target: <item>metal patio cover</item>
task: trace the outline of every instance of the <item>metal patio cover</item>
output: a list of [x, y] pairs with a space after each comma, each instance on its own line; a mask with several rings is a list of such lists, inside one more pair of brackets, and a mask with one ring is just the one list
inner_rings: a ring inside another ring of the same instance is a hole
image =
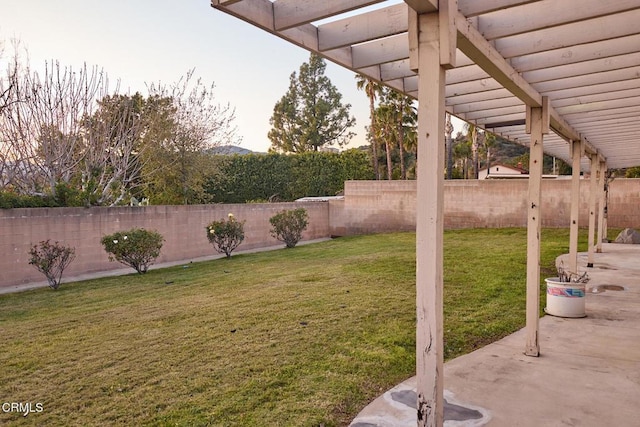
[[[540, 107], [545, 96], [549, 102], [551, 133], [544, 137], [544, 152], [571, 163], [568, 140], [583, 140], [586, 154], [597, 154], [611, 169], [640, 166], [640, 4], [640, 0], [536, 0], [457, 0], [458, 10], [450, 14], [457, 37], [455, 67], [446, 71], [446, 108], [451, 114], [511, 140], [528, 145], [529, 137], [525, 130], [525, 104]], [[237, 17], [345, 67], [417, 98], [418, 79], [410, 66], [409, 8], [419, 13], [436, 11], [439, 0], [374, 1], [369, 0], [212, 0], [212, 6]], [[590, 160], [583, 156], [581, 169], [588, 170]]]

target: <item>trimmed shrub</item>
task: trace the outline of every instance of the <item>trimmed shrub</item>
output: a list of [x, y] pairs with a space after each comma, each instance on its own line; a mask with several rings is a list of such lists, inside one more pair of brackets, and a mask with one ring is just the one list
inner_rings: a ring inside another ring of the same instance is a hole
[[230, 258], [232, 251], [240, 245], [244, 239], [244, 221], [240, 222], [236, 220], [233, 214], [229, 212], [227, 220], [213, 221], [206, 227], [207, 237], [209, 241], [217, 252], [225, 254], [227, 258]]
[[58, 242], [51, 244], [49, 240], [42, 241], [37, 245], [33, 245], [29, 252], [30, 258], [29, 264], [32, 265], [46, 276], [49, 285], [53, 290], [57, 290], [61, 282], [61, 278], [64, 270], [75, 258], [75, 249], [62, 245]]
[[133, 229], [114, 233], [103, 237], [101, 242], [109, 256], [109, 261], [117, 261], [133, 268], [140, 274], [146, 273], [150, 265], [154, 263], [160, 252], [164, 239], [162, 235], [156, 231], [149, 231], [142, 228], [135, 228]]
[[300, 240], [302, 236], [302, 232], [307, 228], [308, 222], [308, 215], [306, 209], [302, 208], [298, 208], [293, 210], [284, 210], [268, 219], [272, 225], [271, 234], [276, 239], [285, 243], [287, 248], [293, 248]]

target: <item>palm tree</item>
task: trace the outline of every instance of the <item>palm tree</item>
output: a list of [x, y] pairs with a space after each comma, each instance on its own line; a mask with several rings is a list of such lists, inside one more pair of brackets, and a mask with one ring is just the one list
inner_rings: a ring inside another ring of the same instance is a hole
[[478, 138], [478, 129], [475, 124], [470, 123], [466, 123], [464, 127], [467, 132], [467, 139], [471, 145], [472, 159], [473, 175], [474, 179], [478, 179], [479, 165], [479, 155], [478, 151], [479, 147]]
[[376, 131], [376, 140], [384, 141], [386, 154], [387, 179], [391, 181], [393, 167], [391, 153], [391, 142], [397, 140], [396, 111], [392, 105], [385, 103], [381, 103], [375, 111]]
[[456, 138], [457, 142], [453, 148], [453, 154], [455, 162], [458, 166], [461, 173], [460, 177], [463, 179], [468, 179], [468, 161], [472, 154], [471, 143], [467, 138], [461, 139]]
[[376, 136], [378, 141], [384, 141], [385, 145], [387, 169], [387, 178], [392, 180], [393, 163], [392, 158], [392, 154], [397, 146], [400, 165], [400, 175], [401, 179], [407, 179], [406, 150], [409, 145], [417, 149], [415, 135], [416, 130], [417, 114], [411, 98], [392, 89], [384, 88], [380, 94], [380, 103], [378, 107], [375, 111], [375, 117], [377, 128]]
[[394, 91], [397, 96], [397, 100], [398, 114], [397, 118], [398, 122], [398, 144], [400, 152], [401, 168], [401, 178], [407, 180], [407, 172], [404, 158], [405, 148], [409, 146], [409, 142], [417, 137], [416, 124], [417, 126], [417, 112], [415, 107], [411, 98], [407, 96]]
[[496, 146], [496, 138], [495, 134], [485, 131], [484, 134], [484, 144], [486, 151], [486, 165], [487, 171], [489, 171], [491, 166], [491, 149]]
[[371, 122], [369, 130], [369, 137], [372, 149], [373, 165], [376, 180], [380, 180], [378, 156], [377, 148], [378, 144], [376, 136], [375, 103], [376, 96], [382, 91], [382, 85], [381, 85], [373, 80], [360, 74], [356, 74], [357, 86], [358, 90], [364, 90], [369, 99], [370, 117]]

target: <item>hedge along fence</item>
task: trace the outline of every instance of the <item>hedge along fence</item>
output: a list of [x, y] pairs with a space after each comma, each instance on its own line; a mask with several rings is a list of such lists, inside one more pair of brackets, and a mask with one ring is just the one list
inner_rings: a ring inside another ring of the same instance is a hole
[[205, 185], [205, 191], [215, 203], [243, 203], [251, 201], [291, 201], [304, 197], [335, 195], [344, 190], [344, 182], [348, 180], [371, 180], [374, 176], [370, 156], [362, 150], [352, 149], [340, 153], [322, 152], [309, 152], [290, 155], [272, 153], [265, 155], [256, 154], [228, 156], [215, 156], [211, 158], [216, 164], [217, 173], [209, 177]]
[[[358, 149], [349, 149], [340, 153], [324, 152], [309, 152], [294, 154], [283, 154], [215, 155], [208, 157], [212, 165], [210, 175], [205, 177], [203, 201], [218, 203], [244, 203], [254, 201], [293, 201], [302, 197], [335, 195], [344, 190], [344, 182], [348, 180], [369, 180], [374, 178], [369, 152]], [[85, 206], [78, 196], [79, 189], [61, 182], [57, 187], [57, 196], [46, 195], [42, 196], [21, 195], [5, 189], [0, 189], [0, 209], [38, 207]], [[144, 194], [153, 205], [163, 198], [153, 194]]]
[[241, 250], [281, 245], [270, 233], [270, 217], [285, 209], [305, 208], [309, 215], [309, 226], [303, 235], [304, 240], [329, 237], [329, 207], [327, 203], [308, 202], [298, 203], [203, 205], [173, 206], [65, 208], [33, 208], [0, 210], [0, 288], [43, 281], [44, 276], [29, 264], [29, 251], [33, 244], [49, 239], [75, 248], [76, 258], [65, 271], [65, 278], [93, 272], [121, 269], [122, 265], [110, 261], [100, 242], [104, 235], [133, 228], [144, 228], [148, 230], [156, 230], [163, 235], [165, 241], [157, 263], [176, 261], [183, 261], [217, 254], [208, 241], [204, 229], [213, 220], [225, 219], [231, 212], [241, 221], [245, 221], [245, 239], [237, 250]]

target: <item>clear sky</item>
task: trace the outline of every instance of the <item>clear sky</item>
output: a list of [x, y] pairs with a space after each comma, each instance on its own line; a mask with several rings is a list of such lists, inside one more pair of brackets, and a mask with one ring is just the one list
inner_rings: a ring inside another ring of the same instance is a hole
[[[236, 121], [242, 140], [240, 146], [255, 151], [267, 151], [270, 145], [267, 134], [270, 128], [269, 122], [275, 103], [287, 92], [290, 74], [309, 58], [309, 52], [210, 7], [210, 0], [0, 0], [0, 39], [5, 41], [5, 57], [0, 60], [2, 71], [11, 52], [10, 40], [17, 37], [28, 50], [32, 68], [41, 68], [47, 60], [58, 60], [64, 66], [96, 65], [107, 71], [112, 89], [119, 78], [121, 92], [146, 92], [145, 83], [160, 82], [168, 84], [176, 81], [189, 70], [195, 68], [195, 75], [206, 83], [215, 82], [217, 99], [225, 105], [228, 101], [236, 110]], [[350, 146], [366, 145], [364, 126], [369, 122], [368, 102], [364, 92], [356, 90], [354, 73], [328, 61], [326, 74], [343, 95], [343, 101], [352, 104], [351, 112], [356, 118], [355, 137]]]
[[[207, 84], [215, 82], [215, 94], [220, 103], [230, 103], [236, 110], [236, 121], [242, 141], [238, 145], [254, 151], [267, 151], [270, 145], [267, 135], [270, 128], [269, 122], [275, 103], [287, 92], [290, 74], [309, 58], [309, 52], [211, 7], [208, 0], [0, 0], [0, 40], [4, 41], [5, 53], [0, 62], [0, 69], [4, 70], [11, 52], [10, 39], [17, 38], [28, 49], [31, 67], [42, 68], [46, 60], [58, 60], [63, 66], [79, 67], [85, 62], [90, 66], [97, 65], [108, 73], [111, 89], [120, 80], [120, 92], [139, 92], [146, 94], [146, 83], [174, 83], [190, 69]], [[343, 95], [343, 101], [352, 104], [351, 112], [356, 118], [355, 137], [349, 145], [354, 147], [366, 144], [365, 127], [369, 122], [368, 101], [364, 92], [357, 90], [354, 73], [328, 61], [326, 74]]]

